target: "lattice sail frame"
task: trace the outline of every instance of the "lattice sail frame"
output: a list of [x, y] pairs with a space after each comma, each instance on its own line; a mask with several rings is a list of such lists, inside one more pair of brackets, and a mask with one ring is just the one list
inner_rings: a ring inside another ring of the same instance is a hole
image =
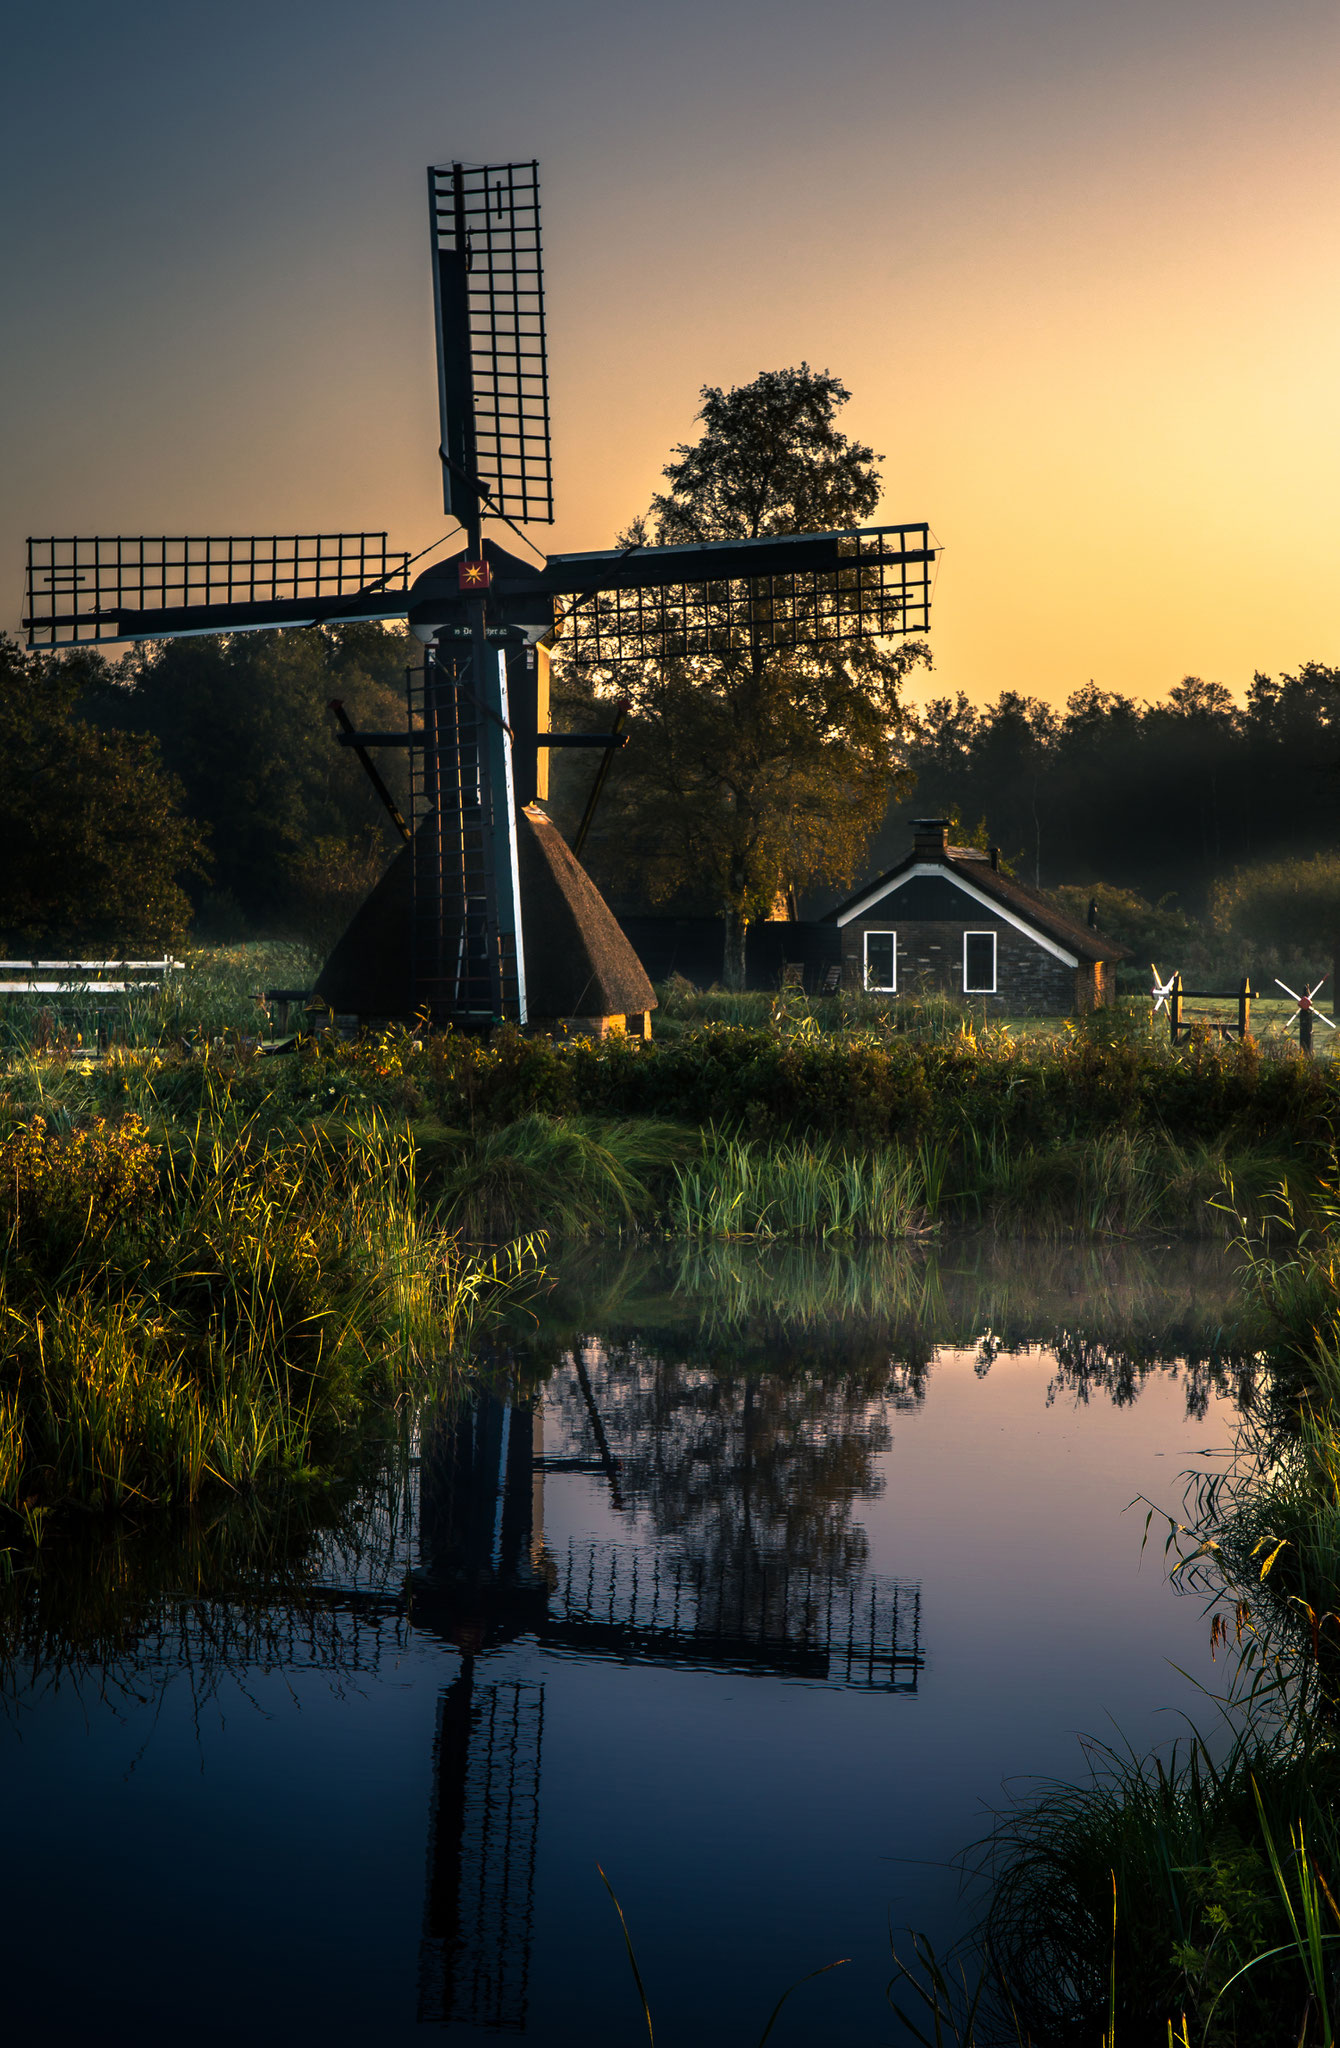
[[[550, 417], [540, 235], [538, 164], [522, 163], [435, 166], [428, 171], [434, 255], [439, 259], [465, 256], [470, 397], [457, 382], [464, 366], [449, 360], [460, 339], [453, 335], [450, 307], [439, 276], [437, 308], [444, 449], [450, 450], [456, 437], [448, 414], [451, 403], [472, 405], [474, 471], [498, 511], [513, 519], [552, 522], [554, 516]], [[454, 510], [451, 478], [447, 478], [447, 510]]]
[[934, 557], [926, 524], [865, 529], [839, 542], [844, 564], [838, 571], [810, 570], [757, 577], [626, 588], [575, 599], [556, 617], [557, 647], [574, 662], [597, 669], [649, 662], [797, 650], [928, 631]]
[[[24, 625], [31, 647], [51, 647], [224, 629], [217, 625], [155, 621], [155, 616], [226, 604], [293, 605], [294, 623], [305, 623], [315, 603], [380, 588], [387, 596], [389, 611], [403, 610], [408, 584], [408, 554], [388, 550], [386, 532], [275, 536], [118, 536], [29, 539], [28, 543]], [[140, 631], [125, 631], [127, 617], [139, 625]]]

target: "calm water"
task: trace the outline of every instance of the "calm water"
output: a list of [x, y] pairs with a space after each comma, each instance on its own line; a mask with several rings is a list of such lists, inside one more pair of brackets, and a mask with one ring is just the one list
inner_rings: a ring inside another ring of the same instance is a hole
[[1081, 1732], [1163, 1741], [1214, 1674], [1200, 1602], [1169, 1590], [1159, 1548], [1140, 1556], [1140, 1493], [1176, 1506], [1182, 1472], [1220, 1460], [1234, 1438], [1236, 1377], [1218, 1354], [1232, 1287], [1213, 1255], [1026, 1255], [1013, 1248], [915, 1262], [744, 1258], [677, 1268], [643, 1258], [571, 1269], [532, 1330], [496, 1352], [491, 1393], [461, 1413], [431, 1415], [322, 1529], [224, 1520], [153, 1540], [49, 1554], [40, 1582], [4, 1619], [4, 2002], [12, 2036], [49, 2042], [412, 2043], [443, 2029], [462, 2045], [511, 2031], [541, 2044], [634, 2043], [645, 2037], [601, 1863], [626, 1910], [662, 2042], [753, 2042], [786, 1984], [840, 1955], [852, 1963], [796, 1993], [772, 2041], [877, 2044], [900, 2038], [883, 1999], [889, 1921], [950, 1939], [966, 1921], [952, 1859], [1030, 1776], [1077, 1773]]

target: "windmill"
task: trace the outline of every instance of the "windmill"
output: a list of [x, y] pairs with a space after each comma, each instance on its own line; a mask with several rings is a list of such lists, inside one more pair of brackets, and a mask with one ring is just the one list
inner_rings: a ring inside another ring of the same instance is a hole
[[1283, 1028], [1288, 1031], [1296, 1021], [1299, 1025], [1300, 1048], [1309, 1054], [1312, 1049], [1314, 1020], [1318, 1018], [1331, 1029], [1335, 1028], [1331, 1020], [1315, 1007], [1314, 998], [1327, 977], [1323, 976], [1311, 989], [1306, 987], [1300, 995], [1276, 976], [1276, 983], [1298, 1004], [1295, 1012], [1287, 1019]]
[[1151, 969], [1154, 979], [1151, 995], [1154, 1006], [1153, 1014], [1157, 1015], [1165, 1006], [1173, 992], [1178, 977], [1176, 971], [1169, 977], [1166, 983], [1160, 981], [1160, 971], [1156, 965], [1151, 963]]
[[[594, 801], [622, 733], [558, 734], [548, 730], [548, 657], [554, 642], [614, 683], [629, 663], [841, 644], [927, 628], [934, 554], [925, 522], [823, 533], [539, 556], [533, 565], [483, 535], [486, 519], [504, 524], [529, 547], [523, 525], [552, 521], [554, 505], [537, 163], [430, 166], [428, 184], [444, 503], [465, 548], [411, 576], [419, 557], [389, 549], [387, 534], [30, 538], [24, 626], [32, 648], [404, 618], [425, 648], [423, 664], [408, 673], [406, 726], [396, 733], [357, 733], [337, 704], [338, 740], [357, 752], [406, 847], [322, 975], [367, 993], [340, 1006], [465, 1026], [552, 1017], [580, 1007], [568, 985], [574, 948], [590, 966], [588, 978], [633, 992], [613, 1008], [651, 1007], [650, 985], [604, 903], [537, 804], [547, 795], [548, 749], [577, 745], [604, 750]], [[409, 750], [410, 816], [403, 818], [372, 758], [382, 746]]]

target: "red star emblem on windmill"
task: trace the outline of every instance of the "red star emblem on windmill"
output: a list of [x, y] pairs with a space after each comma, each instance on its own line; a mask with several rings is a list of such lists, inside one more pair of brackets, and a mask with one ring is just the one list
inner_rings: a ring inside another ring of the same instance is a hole
[[460, 559], [458, 566], [458, 588], [462, 591], [487, 589], [491, 582], [491, 572], [489, 563], [483, 559], [467, 558]]

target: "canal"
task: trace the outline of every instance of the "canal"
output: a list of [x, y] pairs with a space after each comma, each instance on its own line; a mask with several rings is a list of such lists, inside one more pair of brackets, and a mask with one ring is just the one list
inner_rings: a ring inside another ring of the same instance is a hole
[[947, 1945], [972, 1923], [959, 1857], [1012, 1795], [1084, 1769], [1080, 1737], [1167, 1742], [1219, 1680], [1200, 1603], [1171, 1589], [1136, 1498], [1177, 1506], [1185, 1473], [1223, 1464], [1248, 1382], [1232, 1353], [1233, 1276], [1217, 1251], [1042, 1248], [967, 1243], [913, 1256], [745, 1252], [686, 1262], [651, 1253], [573, 1259], [530, 1316], [492, 1343], [477, 1398], [410, 1417], [329, 1500], [277, 1516], [246, 1506], [171, 1530], [54, 1540], [0, 1597], [7, 2017], [13, 2034], [52, 2043], [400, 2043], [527, 2036], [545, 2048], [646, 2038], [606, 1876], [625, 1912], [661, 2042], [754, 2042], [786, 1985], [840, 1956], [849, 1962], [795, 1992], [771, 2040], [875, 2046], [902, 2038], [885, 2001], [890, 1942], [912, 1925]]

